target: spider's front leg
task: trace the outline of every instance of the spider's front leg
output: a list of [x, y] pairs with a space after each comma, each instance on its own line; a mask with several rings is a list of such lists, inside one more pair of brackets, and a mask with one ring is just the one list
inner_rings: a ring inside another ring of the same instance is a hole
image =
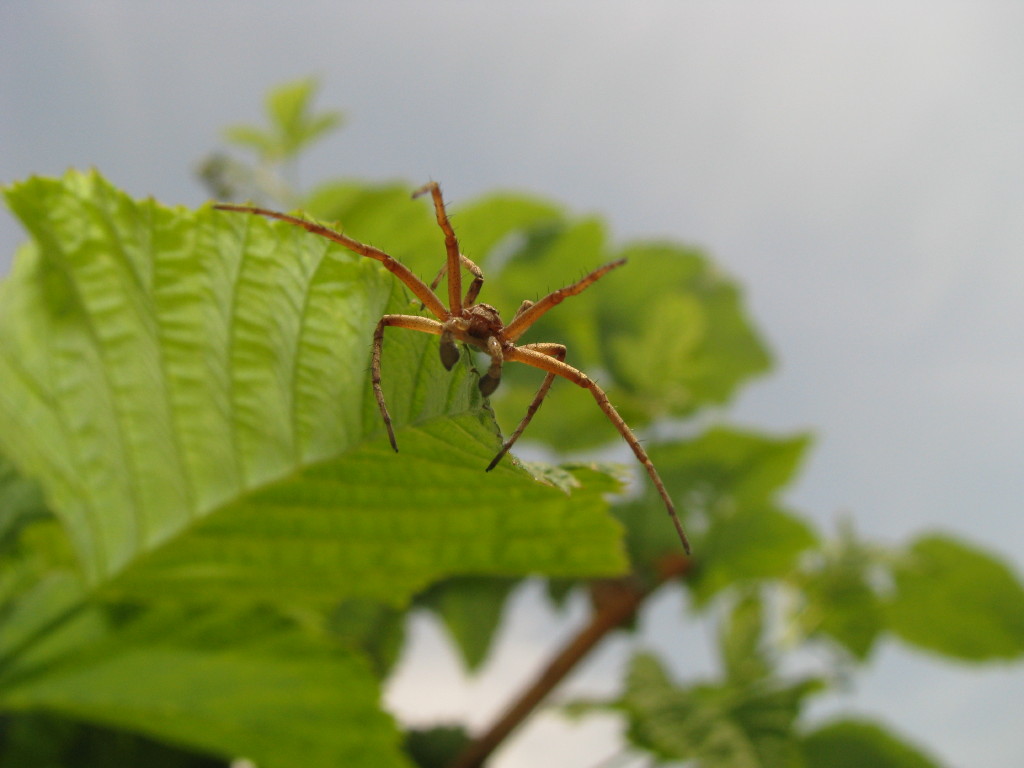
[[[498, 464], [519, 438], [533, 418], [547, 394], [552, 384], [556, 374], [552, 372], [548, 372], [529, 406], [525, 415], [513, 433], [503, 444], [501, 448], [484, 471], [490, 471]], [[564, 345], [552, 343], [536, 343], [527, 345], [520, 348], [534, 350], [550, 356], [561, 362], [565, 360], [567, 350]], [[520, 310], [532, 306], [532, 302], [526, 301]]]
[[[444, 335], [445, 327], [442, 323], [425, 317], [406, 315], [383, 315], [374, 330], [371, 363], [371, 377], [374, 394], [393, 450], [398, 451], [397, 441], [394, 434], [392, 422], [385, 400], [381, 383], [381, 360], [384, 330], [388, 326], [406, 328], [436, 335]], [[442, 359], [444, 354], [442, 346]], [[458, 355], [456, 348], [456, 360]]]
[[644, 468], [664, 503], [686, 553], [690, 554], [691, 548], [671, 498], [653, 463], [639, 441], [609, 400], [605, 392], [595, 382], [582, 372], [558, 359], [540, 345], [524, 345], [520, 347], [512, 347], [505, 353], [508, 360], [521, 362], [562, 377], [585, 389], [589, 390], [599, 407], [620, 433]]

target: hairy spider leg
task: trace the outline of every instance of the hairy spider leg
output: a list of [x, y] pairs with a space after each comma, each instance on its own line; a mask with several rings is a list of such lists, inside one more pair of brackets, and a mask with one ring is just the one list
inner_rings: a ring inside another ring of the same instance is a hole
[[[448, 276], [449, 311], [452, 316], [462, 316], [463, 302], [461, 291], [460, 251], [458, 241], [445, 209], [445, 205], [439, 185], [435, 182], [430, 182], [413, 192], [413, 198], [429, 193], [433, 202], [437, 224], [445, 235], [446, 265]], [[477, 277], [482, 283], [482, 273]]]
[[415, 198], [427, 193], [431, 194], [437, 221], [446, 238], [446, 260], [429, 286], [431, 291], [435, 291], [445, 275], [449, 273], [449, 268], [453, 259], [453, 248], [458, 258], [458, 262], [470, 272], [474, 277], [460, 305], [452, 296], [457, 297], [461, 291], [461, 274], [456, 270], [455, 282], [449, 281], [449, 301], [451, 313], [456, 316], [461, 315], [461, 310], [474, 304], [484, 282], [483, 272], [473, 261], [461, 253], [453, 228], [450, 223], [439, 185], [435, 182], [431, 182], [413, 192], [412, 197]]
[[610, 271], [625, 264], [627, 260], [623, 258], [600, 267], [573, 284], [556, 290], [528, 307], [522, 307], [515, 317], [504, 329], [504, 337], [513, 343], [524, 333], [545, 313], [563, 301], [567, 297], [577, 295]]
[[381, 359], [384, 329], [388, 326], [405, 328], [437, 335], [442, 333], [443, 325], [433, 319], [418, 316], [404, 315], [384, 315], [377, 324], [373, 337], [371, 364], [371, 381], [376, 400], [393, 450], [398, 453], [398, 448], [390, 415], [385, 400], [381, 383]]
[[[485, 469], [490, 472], [502, 459], [520, 437], [536, 413], [547, 394], [552, 384], [556, 374], [549, 371], [529, 406], [525, 415], [511, 436], [505, 440], [500, 450]], [[521, 346], [519, 349], [533, 350], [550, 356], [564, 363], [567, 350], [565, 346], [557, 343], [536, 343]]]
[[355, 253], [381, 262], [387, 270], [393, 274], [407, 286], [436, 317], [443, 321], [449, 318], [450, 314], [433, 291], [403, 264], [381, 250], [359, 242], [335, 230], [298, 217], [258, 207], [227, 204], [215, 204], [214, 209], [255, 214], [270, 218], [284, 221], [303, 228], [308, 231], [326, 238], [341, 245]]
[[543, 352], [525, 345], [521, 347], [512, 347], [506, 350], [505, 359], [524, 363], [562, 377], [590, 391], [599, 406], [629, 445], [637, 458], [644, 467], [662, 499], [687, 554], [691, 552], [690, 543], [684, 531], [672, 501], [653, 463], [636, 437], [608, 399], [603, 390], [583, 372]]

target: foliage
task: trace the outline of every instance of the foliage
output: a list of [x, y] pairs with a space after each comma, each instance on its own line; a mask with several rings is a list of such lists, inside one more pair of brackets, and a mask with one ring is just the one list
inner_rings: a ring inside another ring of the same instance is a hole
[[[609, 503], [622, 471], [602, 464], [528, 465], [509, 458], [487, 475], [482, 471], [538, 385], [536, 372], [513, 369], [492, 404], [479, 397], [471, 359], [447, 373], [439, 363], [436, 338], [398, 330], [387, 335], [383, 378], [401, 453], [389, 449], [368, 382], [369, 338], [380, 314], [419, 309], [381, 266], [281, 222], [133, 200], [93, 171], [34, 179], [8, 186], [6, 200], [29, 234], [0, 296], [0, 766], [208, 766], [244, 755], [263, 767], [453, 765], [469, 741], [458, 726], [404, 734], [379, 704], [380, 688], [402, 646], [404, 613], [414, 606], [437, 613], [472, 669], [486, 658], [506, 600], [524, 576], [543, 573], [555, 594], [590, 588], [596, 617], [620, 610], [606, 628], [626, 626], [634, 608], [662, 588], [688, 591], [693, 621], [717, 622], [721, 674], [712, 679], [674, 681], [663, 658], [638, 650], [617, 698], [571, 706], [570, 711], [614, 710], [624, 719], [630, 748], [659, 761], [686, 760], [703, 767], [864, 765], [915, 768], [937, 764], [882, 725], [846, 719], [819, 727], [804, 718], [807, 703], [834, 684], [833, 676], [800, 677], [785, 671], [788, 654], [811, 645], [832, 648], [837, 665], [863, 663], [889, 637], [945, 658], [982, 662], [1024, 655], [1024, 589], [1007, 565], [951, 536], [931, 533], [896, 548], [864, 540], [849, 525], [830, 537], [817, 531], [782, 501], [810, 443], [806, 435], [772, 436], [726, 424], [699, 427], [748, 380], [768, 369], [770, 356], [746, 315], [738, 286], [699, 252], [667, 242], [610, 246], [602, 221], [574, 217], [550, 202], [505, 193], [472, 201], [455, 212], [461, 244], [487, 274], [486, 300], [504, 311], [611, 258], [628, 255], [631, 265], [538, 322], [529, 339], [564, 341], [572, 363], [596, 373], [633, 428], [660, 436], [647, 444], [694, 537], [695, 559], [685, 560], [653, 489]], [[277, 199], [343, 224], [350, 235], [380, 245], [422, 275], [434, 275], [444, 248], [428, 207], [410, 201], [408, 188], [331, 181], [302, 196], [278, 172], [341, 119], [312, 111], [313, 81], [274, 90], [268, 101], [271, 129], [233, 128], [228, 139], [258, 155], [256, 168], [224, 156], [204, 169], [217, 196]], [[588, 396], [557, 385], [526, 436], [559, 452], [614, 444], [617, 434]]]

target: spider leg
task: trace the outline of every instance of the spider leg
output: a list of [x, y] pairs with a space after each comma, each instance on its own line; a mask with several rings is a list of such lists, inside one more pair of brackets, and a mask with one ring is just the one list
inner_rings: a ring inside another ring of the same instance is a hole
[[671, 518], [686, 553], [690, 553], [690, 545], [672, 501], [657, 471], [643, 447], [625, 422], [612, 405], [603, 390], [592, 380], [579, 370], [526, 344], [522, 347], [513, 347], [505, 351], [505, 359], [524, 363], [562, 377], [590, 391], [598, 405], [627, 442], [637, 458], [644, 467], [662, 499]]
[[530, 306], [525, 308], [521, 308], [518, 314], [504, 329], [505, 339], [514, 342], [544, 314], [569, 296], [577, 295], [610, 271], [626, 263], [624, 258], [605, 265], [595, 270], [577, 282], [554, 291]]
[[[487, 467], [485, 471], [491, 471], [501, 460], [519, 438], [539, 408], [547, 394], [552, 384], [556, 374], [549, 371], [529, 406], [525, 415], [513, 433], [503, 444], [500, 450]], [[522, 348], [533, 350], [543, 353], [563, 362], [566, 355], [566, 346], [559, 344], [538, 343], [523, 346]]]
[[326, 238], [341, 245], [354, 253], [379, 261], [389, 271], [404, 283], [436, 317], [443, 321], [449, 317], [449, 312], [430, 288], [404, 265], [386, 253], [376, 248], [359, 242], [335, 230], [295, 216], [257, 207], [226, 204], [216, 204], [214, 208], [220, 210], [255, 214], [270, 218], [284, 221]]
[[435, 277], [431, 282], [429, 287], [430, 287], [432, 291], [436, 291], [440, 283], [443, 278], [447, 273], [447, 260], [442, 266]]
[[457, 239], [446, 212], [443, 199], [439, 185], [435, 182], [430, 182], [412, 193], [414, 198], [429, 193], [432, 198], [437, 222], [445, 236], [445, 243], [447, 258], [445, 267], [448, 277], [449, 310], [451, 315], [461, 316], [463, 308], [461, 290], [460, 253]]
[[387, 408], [381, 384], [381, 358], [384, 329], [388, 326], [406, 328], [436, 335], [442, 333], [442, 324], [429, 318], [407, 315], [383, 315], [374, 330], [371, 363], [371, 377], [374, 394], [393, 450], [397, 452], [398, 448], [389, 412]]

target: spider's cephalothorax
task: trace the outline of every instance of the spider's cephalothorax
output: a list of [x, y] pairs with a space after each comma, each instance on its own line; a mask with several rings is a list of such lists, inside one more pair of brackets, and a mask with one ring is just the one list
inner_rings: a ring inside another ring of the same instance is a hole
[[[516, 345], [518, 340], [542, 315], [569, 296], [577, 295], [610, 271], [624, 264], [624, 259], [606, 264], [571, 285], [558, 289], [536, 302], [524, 301], [508, 325], [504, 325], [496, 309], [486, 304], [475, 302], [485, 279], [479, 267], [459, 251], [458, 241], [446, 213], [440, 187], [431, 182], [415, 192], [414, 197], [429, 193], [432, 198], [437, 222], [445, 236], [446, 262], [429, 287], [400, 262], [379, 249], [359, 242], [340, 232], [294, 216], [256, 207], [221, 204], [213, 206], [221, 210], [252, 213], [288, 222], [331, 240], [360, 255], [377, 260], [406, 285], [437, 319], [415, 315], [389, 314], [381, 318], [374, 331], [371, 364], [372, 385], [391, 445], [397, 451], [397, 443], [381, 385], [381, 357], [384, 329], [389, 326], [411, 329], [440, 336], [440, 358], [449, 371], [459, 359], [458, 343], [464, 343], [481, 350], [490, 357], [490, 366], [479, 382], [480, 391], [486, 396], [494, 392], [500, 382], [502, 366], [505, 361], [520, 362], [545, 371], [546, 375], [524, 417], [486, 469], [492, 470], [520, 436], [540, 406], [557, 375], [589, 391], [599, 406], [629, 445], [659, 492], [687, 554], [690, 547], [670, 497], [657, 471], [643, 447], [610, 402], [601, 388], [581, 371], [565, 363], [566, 347], [556, 343], [535, 343]], [[434, 291], [446, 273], [448, 277], [448, 307], [444, 305]], [[462, 296], [462, 271], [464, 267], [474, 278]]]

